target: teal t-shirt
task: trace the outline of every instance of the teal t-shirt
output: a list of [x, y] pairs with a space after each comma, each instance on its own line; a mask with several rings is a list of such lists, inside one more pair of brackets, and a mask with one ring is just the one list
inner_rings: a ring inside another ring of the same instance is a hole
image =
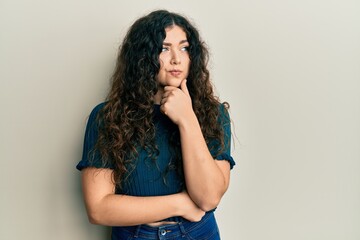
[[[171, 160], [172, 152], [168, 140], [173, 131], [177, 131], [177, 126], [165, 115], [160, 112], [160, 105], [154, 105], [154, 114], [153, 119], [155, 127], [155, 143], [159, 151], [155, 161], [149, 158], [147, 150], [140, 150], [137, 159], [133, 162], [129, 172], [121, 188], [116, 190], [116, 194], [124, 194], [134, 196], [160, 196], [178, 193], [185, 189], [185, 183], [183, 174], [179, 174], [176, 168], [169, 166]], [[83, 149], [82, 160], [77, 164], [76, 169], [81, 170], [87, 167], [106, 168], [115, 169], [111, 164], [103, 165], [99, 154], [95, 150], [94, 154], [91, 154], [97, 140], [98, 134], [98, 127], [96, 119], [100, 109], [104, 106], [103, 102], [94, 108], [91, 113], [88, 120], [86, 129]], [[221, 153], [214, 156], [219, 147], [216, 141], [211, 141], [208, 146], [212, 155], [218, 160], [228, 160], [232, 169], [235, 163], [230, 153], [231, 133], [230, 121], [228, 113], [224, 106], [220, 104], [220, 114], [218, 122], [223, 126], [225, 147]]]

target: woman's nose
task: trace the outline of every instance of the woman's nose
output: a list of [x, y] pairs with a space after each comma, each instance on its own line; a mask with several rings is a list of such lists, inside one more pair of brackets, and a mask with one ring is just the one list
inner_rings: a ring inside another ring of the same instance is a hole
[[180, 57], [178, 53], [175, 51], [172, 52], [171, 60], [171, 64], [172, 64], [176, 65], [181, 63]]

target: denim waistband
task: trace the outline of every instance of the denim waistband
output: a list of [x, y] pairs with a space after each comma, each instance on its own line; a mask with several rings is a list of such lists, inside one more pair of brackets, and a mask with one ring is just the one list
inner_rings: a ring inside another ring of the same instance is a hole
[[[188, 232], [201, 227], [205, 225], [209, 219], [213, 218], [214, 216], [213, 212], [207, 212], [202, 219], [198, 222], [191, 222], [183, 218], [178, 218], [177, 224], [173, 224], [163, 225], [155, 227], [146, 225], [141, 225], [125, 227], [112, 227], [112, 234], [114, 238], [116, 236], [118, 231], [125, 231], [131, 233], [134, 238], [141, 237], [152, 239], [158, 239], [155, 237], [163, 238], [161, 237], [166, 235], [166, 239], [173, 237], [177, 237], [184, 236]], [[171, 219], [177, 219], [176, 217]]]

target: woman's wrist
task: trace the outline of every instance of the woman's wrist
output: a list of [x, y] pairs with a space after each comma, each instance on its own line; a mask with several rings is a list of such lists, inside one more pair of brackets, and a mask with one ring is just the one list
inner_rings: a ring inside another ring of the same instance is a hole
[[183, 207], [185, 203], [185, 198], [184, 198], [186, 193], [182, 192], [178, 193], [173, 195], [173, 200], [170, 202], [173, 204], [172, 208], [174, 209], [174, 216], [183, 216], [184, 214], [184, 209]]
[[179, 130], [193, 128], [195, 126], [201, 127], [200, 126], [198, 120], [195, 113], [192, 110], [192, 112], [183, 117], [178, 123]]

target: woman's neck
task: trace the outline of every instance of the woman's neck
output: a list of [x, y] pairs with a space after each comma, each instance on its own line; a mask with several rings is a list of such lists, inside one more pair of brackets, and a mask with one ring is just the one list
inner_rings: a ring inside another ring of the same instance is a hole
[[161, 87], [160, 87], [157, 92], [154, 96], [154, 103], [156, 104], [160, 104], [164, 91], [165, 90]]

